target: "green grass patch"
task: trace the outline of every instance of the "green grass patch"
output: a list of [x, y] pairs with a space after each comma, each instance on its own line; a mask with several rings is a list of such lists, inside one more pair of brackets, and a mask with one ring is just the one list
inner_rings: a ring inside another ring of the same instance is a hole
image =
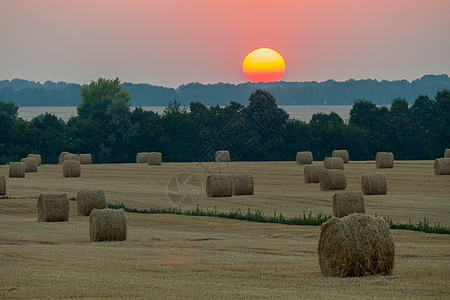
[[409, 220], [408, 224], [395, 223], [388, 217], [389, 218], [385, 218], [391, 229], [396, 229], [407, 230], [418, 231], [427, 233], [446, 234], [450, 234], [450, 228], [446, 227], [441, 227], [439, 222], [435, 222], [432, 226], [424, 216], [424, 218], [423, 222], [419, 221], [420, 222], [416, 224], [412, 224], [411, 220]]
[[108, 204], [109, 209], [110, 208], [118, 209], [123, 208], [126, 212], [148, 214], [173, 214], [191, 216], [206, 216], [223, 218], [237, 220], [242, 220], [254, 222], [271, 223], [276, 223], [290, 225], [309, 225], [318, 226], [331, 218], [331, 215], [318, 214], [314, 216], [311, 212], [307, 215], [305, 212], [301, 215], [291, 218], [287, 218], [280, 214], [277, 215], [275, 212], [273, 216], [266, 216], [259, 210], [252, 212], [248, 208], [247, 212], [237, 211], [232, 210], [230, 213], [218, 212], [216, 208], [212, 210], [208, 208], [205, 210], [199, 207], [199, 204], [194, 210], [182, 210], [179, 208], [153, 208], [140, 210], [127, 208], [124, 204], [120, 203], [117, 204]]
[[[127, 212], [145, 214], [171, 214], [191, 216], [203, 216], [216, 217], [237, 220], [242, 220], [254, 222], [269, 223], [275, 223], [288, 225], [319, 226], [333, 217], [331, 215], [321, 214], [314, 215], [310, 211], [308, 215], [305, 212], [301, 215], [295, 217], [287, 218], [282, 215], [275, 212], [273, 216], [265, 216], [261, 211], [257, 210], [253, 212], [248, 209], [247, 212], [237, 211], [233, 210], [229, 213], [223, 212], [219, 212], [215, 207], [213, 210], [208, 208], [204, 209], [197, 204], [196, 208], [192, 210], [182, 210], [179, 208], [157, 208], [153, 207], [149, 209], [142, 209], [144, 210], [127, 208], [123, 203], [119, 203], [115, 204], [108, 204], [108, 207], [114, 209], [123, 209]], [[427, 233], [450, 234], [450, 228], [440, 226], [439, 222], [432, 225], [425, 219], [417, 224], [412, 224], [410, 220], [408, 224], [394, 223], [389, 217], [385, 219], [391, 229], [397, 229], [419, 231]]]

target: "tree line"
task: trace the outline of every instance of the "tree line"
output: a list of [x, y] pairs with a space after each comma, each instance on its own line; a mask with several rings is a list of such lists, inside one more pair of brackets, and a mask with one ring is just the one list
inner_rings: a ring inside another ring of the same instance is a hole
[[[127, 90], [132, 97], [131, 106], [167, 106], [170, 101], [176, 99], [183, 104], [187, 105], [191, 102], [197, 101], [209, 106], [218, 104], [222, 106], [228, 105], [232, 101], [247, 105], [249, 96], [254, 90], [261, 89], [266, 90], [276, 97], [279, 105], [352, 105], [359, 99], [369, 99], [377, 105], [388, 105], [392, 99], [399, 97], [405, 98], [411, 105], [420, 94], [434, 97], [439, 90], [450, 89], [450, 76], [444, 75], [426, 75], [411, 82], [404, 80], [389, 81], [385, 80], [380, 81], [371, 79], [357, 80], [352, 79], [342, 82], [331, 80], [323, 82], [301, 82], [245, 83], [236, 85], [223, 83], [211, 84], [190, 83], [176, 88], [171, 88], [144, 84], [122, 83], [121, 87]], [[71, 84], [63, 82], [56, 83], [48, 81], [43, 84], [22, 79], [0, 80], [0, 100], [7, 102], [13, 102], [20, 106], [77, 106], [81, 100], [79, 90], [87, 85]]]
[[111, 80], [100, 78], [80, 89], [81, 101], [77, 108], [78, 115], [65, 122], [54, 115], [46, 113], [28, 121], [18, 117], [18, 106], [14, 103], [0, 101], [0, 164], [16, 161], [30, 153], [40, 153], [44, 163], [57, 163], [59, 152], [66, 151], [77, 153], [91, 153], [95, 163], [134, 163], [137, 152], [157, 151], [163, 153], [163, 161], [178, 162], [213, 161], [215, 150], [230, 150], [232, 160], [241, 161], [294, 160], [297, 151], [312, 151], [315, 161], [331, 155], [333, 149], [348, 149], [351, 160], [373, 160], [377, 151], [393, 152], [397, 160], [433, 159], [442, 156], [445, 148], [450, 148], [450, 90], [438, 91], [433, 99], [425, 95], [419, 95], [411, 106], [405, 98], [394, 98], [389, 107], [376, 105], [368, 100], [357, 100], [351, 109], [348, 124], [335, 112], [329, 114], [315, 113], [309, 122], [289, 118], [288, 114], [277, 105], [276, 98], [268, 91], [257, 89], [250, 94], [247, 106], [232, 101], [226, 106], [209, 106], [197, 101], [191, 102], [187, 108], [177, 101], [170, 102], [161, 114], [139, 108], [130, 109], [131, 96], [121, 85], [119, 79]]

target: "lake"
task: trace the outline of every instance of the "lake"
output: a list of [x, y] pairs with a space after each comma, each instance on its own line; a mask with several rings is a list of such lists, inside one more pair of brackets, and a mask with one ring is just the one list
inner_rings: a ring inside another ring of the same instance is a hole
[[[327, 113], [336, 112], [344, 121], [348, 121], [349, 117], [349, 113], [353, 105], [321, 105], [317, 106], [303, 105], [295, 105], [291, 106], [278, 106], [283, 109], [289, 114], [290, 118], [297, 119], [302, 121], [309, 122], [314, 113]], [[29, 121], [40, 114], [44, 114], [47, 112], [53, 114], [67, 122], [71, 116], [76, 116], [77, 114], [76, 107], [19, 107], [19, 112], [18, 110], [19, 117]], [[153, 106], [151, 107], [143, 107], [141, 108], [147, 111], [153, 111], [162, 114], [165, 108], [164, 106]]]

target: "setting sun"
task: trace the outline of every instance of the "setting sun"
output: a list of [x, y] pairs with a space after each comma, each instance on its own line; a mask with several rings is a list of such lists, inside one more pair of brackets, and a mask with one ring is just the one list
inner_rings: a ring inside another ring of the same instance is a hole
[[249, 53], [245, 58], [242, 65], [242, 70], [247, 80], [253, 83], [266, 82], [273, 82], [280, 81], [285, 73], [286, 67], [285, 62], [283, 58], [279, 53], [272, 49], [268, 48], [260, 48]]

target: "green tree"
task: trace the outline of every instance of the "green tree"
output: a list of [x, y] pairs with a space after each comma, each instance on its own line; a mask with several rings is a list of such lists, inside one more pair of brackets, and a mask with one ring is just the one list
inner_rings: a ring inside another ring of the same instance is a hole
[[104, 161], [117, 162], [130, 161], [134, 158], [135, 154], [130, 152], [129, 150], [134, 137], [138, 134], [138, 125], [132, 124], [129, 110], [130, 108], [128, 103], [119, 99], [113, 99], [106, 112], [110, 129], [110, 131], [105, 141], [100, 146], [100, 151], [98, 156], [99, 160]]
[[163, 160], [164, 159], [171, 161], [188, 161], [193, 160], [194, 154], [198, 150], [197, 146], [198, 142], [198, 131], [188, 112], [186, 107], [181, 105], [181, 103], [175, 100], [176, 101], [170, 103], [165, 110], [161, 120], [164, 134], [161, 141], [165, 148], [165, 152], [158, 149], [154, 151], [164, 152]]
[[272, 133], [277, 134], [279, 130], [285, 126], [290, 116], [282, 109], [277, 106], [275, 97], [267, 91], [258, 89], [251, 94], [249, 98], [249, 104], [245, 107], [244, 112], [248, 118], [249, 122], [255, 125], [255, 128], [260, 132], [266, 134]]
[[411, 138], [413, 159], [433, 159], [433, 145], [431, 138], [434, 126], [435, 114], [435, 102], [425, 95], [419, 95], [410, 109], [411, 124], [413, 133], [414, 133]]
[[78, 114], [82, 119], [95, 118], [105, 119], [109, 105], [114, 101], [122, 102], [127, 105], [129, 105], [131, 100], [129, 93], [120, 86], [120, 82], [118, 78], [113, 80], [100, 78], [96, 81], [92, 81], [88, 86], [80, 88], [80, 93], [82, 98], [81, 102], [77, 109]]
[[413, 158], [414, 153], [413, 152], [412, 137], [413, 133], [410, 118], [410, 112], [408, 102], [403, 98], [397, 98], [393, 100], [390, 108], [389, 113], [390, 114], [389, 121], [387, 125], [387, 134], [391, 139], [391, 143], [395, 154], [397, 158], [402, 159], [409, 159]]
[[350, 112], [349, 125], [362, 129], [367, 132], [369, 137], [366, 142], [367, 149], [368, 153], [366, 154], [365, 159], [373, 158], [378, 151], [393, 151], [392, 143], [392, 139], [389, 137], [388, 128], [391, 116], [388, 108], [383, 106], [382, 107], [378, 107], [370, 101], [366, 100], [357, 100], [354, 104]]
[[311, 138], [312, 150], [314, 157], [318, 159], [323, 159], [324, 157], [331, 156], [332, 151], [337, 148], [337, 144], [340, 143], [340, 138], [341, 132], [345, 126], [345, 124], [340, 116], [334, 112], [329, 113], [331, 114], [319, 113], [313, 114], [308, 126]]
[[349, 120], [349, 124], [370, 129], [374, 128], [377, 121], [378, 114], [378, 110], [375, 104], [367, 100], [359, 100], [355, 102], [350, 111]]
[[128, 149], [134, 136], [137, 134], [137, 130], [132, 125], [129, 111], [131, 98], [128, 92], [121, 87], [119, 79], [108, 79], [100, 78], [96, 81], [92, 81], [88, 86], [80, 88], [80, 93], [82, 97], [81, 102], [77, 109], [78, 114], [78, 118], [68, 121], [68, 131], [72, 133], [68, 137], [69, 144], [71, 145], [72, 151], [77, 152], [83, 150], [93, 154], [97, 157], [97, 161], [102, 162], [116, 162], [129, 161], [134, 154], [129, 153]]
[[289, 119], [287, 123], [285, 138], [283, 142], [287, 148], [285, 154], [285, 160], [292, 160], [293, 157], [295, 157], [296, 153], [300, 151], [310, 151], [312, 146], [311, 142], [312, 138], [311, 136], [311, 132], [308, 128], [308, 123], [295, 119]]
[[32, 119], [30, 123], [36, 128], [39, 133], [39, 144], [35, 146], [43, 158], [44, 162], [56, 163], [58, 161], [56, 159], [60, 152], [67, 150], [67, 144], [64, 132], [65, 124], [63, 120], [59, 119], [53, 114], [46, 113], [38, 116]]
[[9, 141], [11, 127], [14, 121], [17, 119], [19, 107], [12, 102], [5, 103], [5, 102], [0, 101], [0, 144], [5, 144], [10, 142], [10, 139]]
[[435, 113], [436, 117], [433, 135], [434, 142], [435, 146], [435, 150], [434, 154], [435, 158], [438, 157], [442, 157], [444, 149], [450, 148], [450, 90], [445, 89], [445, 90], [438, 92], [435, 97], [436, 101], [435, 106], [436, 108]]
[[253, 142], [246, 152], [251, 153], [251, 157], [245, 157], [245, 159], [260, 160], [271, 160], [269, 159], [279, 160], [287, 150], [284, 142], [287, 123], [289, 119], [289, 115], [282, 109], [277, 106], [275, 97], [267, 91], [258, 89], [253, 92], [249, 98], [249, 103], [242, 111], [246, 119], [246, 123], [249, 127], [248, 133], [251, 134]]
[[411, 120], [414, 127], [417, 131], [419, 129], [425, 133], [429, 133], [433, 125], [433, 121], [435, 110], [435, 102], [429, 99], [429, 97], [425, 95], [419, 95], [412, 105], [410, 109]]
[[146, 111], [139, 107], [133, 110], [130, 115], [131, 122], [136, 129], [137, 133], [133, 140], [132, 144], [130, 146], [131, 149], [134, 149], [133, 153], [141, 152], [145, 152], [158, 151], [157, 148], [162, 152], [161, 139], [164, 134], [163, 130], [161, 117], [158, 113], [151, 111]]

